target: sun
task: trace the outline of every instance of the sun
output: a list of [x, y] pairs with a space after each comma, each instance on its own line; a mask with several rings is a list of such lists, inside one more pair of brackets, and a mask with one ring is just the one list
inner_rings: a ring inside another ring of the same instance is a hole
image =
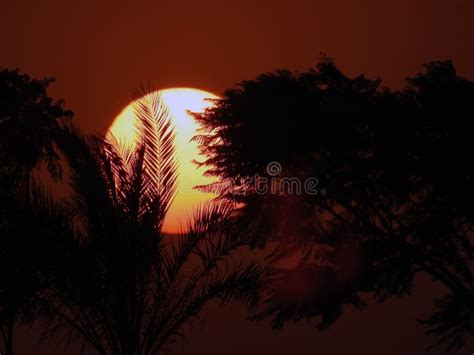
[[[164, 222], [163, 231], [170, 233], [177, 233], [183, 230], [188, 219], [196, 208], [214, 198], [214, 194], [204, 192], [194, 189], [195, 186], [208, 184], [214, 182], [215, 178], [204, 175], [206, 167], [198, 167], [194, 161], [201, 161], [205, 159], [200, 153], [197, 142], [190, 141], [200, 127], [188, 112], [196, 112], [200, 113], [213, 105], [209, 99], [217, 99], [217, 96], [209, 92], [192, 88], [171, 88], [158, 91], [170, 117], [176, 135], [175, 139], [176, 157], [178, 165], [176, 188], [176, 194]], [[131, 147], [135, 146], [135, 128], [136, 118], [134, 110], [134, 102], [130, 102], [115, 119], [107, 133], [113, 135], [121, 145]]]

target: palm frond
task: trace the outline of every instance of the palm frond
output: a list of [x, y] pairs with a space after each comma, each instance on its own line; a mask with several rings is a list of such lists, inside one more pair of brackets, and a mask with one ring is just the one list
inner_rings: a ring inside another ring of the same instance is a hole
[[137, 121], [136, 124], [138, 145], [143, 145], [146, 149], [144, 159], [147, 172], [159, 190], [163, 210], [165, 214], [171, 203], [175, 193], [175, 187], [177, 176], [177, 163], [175, 159], [175, 147], [174, 143], [175, 135], [174, 129], [171, 122], [169, 114], [158, 92], [152, 92], [144, 93], [136, 92], [137, 99], [134, 102], [134, 108]]
[[85, 135], [76, 127], [71, 124], [64, 124], [62, 128], [62, 134], [57, 137], [57, 144], [68, 166], [68, 181], [73, 193], [73, 197], [70, 203], [72, 208], [76, 213], [79, 224], [86, 228], [94, 228], [87, 234], [106, 237], [114, 234], [113, 229], [115, 228], [117, 218], [113, 195], [116, 183], [109, 178], [114, 173], [109, 170], [118, 165], [109, 159], [111, 165], [104, 164], [102, 145], [103, 140], [91, 135]]
[[195, 217], [190, 221], [187, 232], [180, 236], [174, 236], [168, 248], [163, 254], [161, 276], [157, 290], [160, 300], [155, 311], [156, 317], [148, 324], [152, 331], [148, 332], [150, 349], [160, 350], [182, 336], [181, 332], [184, 325], [192, 323], [198, 316], [203, 307], [211, 300], [220, 300], [223, 305], [232, 300], [238, 300], [252, 307], [258, 303], [261, 286], [260, 280], [261, 270], [257, 264], [244, 258], [239, 258], [238, 262], [231, 258], [231, 253], [248, 245], [249, 241], [244, 235], [237, 233], [234, 225], [229, 219], [232, 215], [232, 211], [228, 205], [215, 203], [203, 206], [195, 212]]

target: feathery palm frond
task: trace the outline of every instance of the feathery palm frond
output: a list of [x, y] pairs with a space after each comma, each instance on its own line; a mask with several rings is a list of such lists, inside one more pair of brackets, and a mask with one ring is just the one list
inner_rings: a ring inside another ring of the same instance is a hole
[[175, 148], [174, 143], [175, 135], [168, 111], [162, 101], [159, 92], [142, 93], [136, 92], [137, 99], [134, 102], [134, 107], [137, 124], [136, 123], [138, 141], [146, 147], [145, 160], [145, 165], [149, 176], [153, 179], [161, 197], [161, 203], [164, 208], [165, 214], [172, 200], [174, 195], [177, 176], [177, 163], [175, 159]]
[[195, 213], [195, 217], [190, 221], [187, 232], [179, 236], [174, 236], [167, 248], [164, 249], [157, 293], [161, 302], [157, 304], [156, 317], [149, 325], [152, 330], [148, 335], [155, 337], [154, 341], [148, 343], [150, 353], [161, 350], [182, 336], [182, 328], [187, 324], [191, 325], [205, 305], [211, 301], [217, 299], [223, 304], [233, 300], [239, 300], [251, 306], [255, 306], [259, 302], [260, 280], [261, 271], [259, 266], [253, 262], [240, 258], [234, 261], [231, 254], [249, 245], [249, 239], [238, 233], [236, 227], [228, 221], [232, 211], [225, 204], [209, 204], [202, 207]]
[[115, 161], [118, 157], [105, 155], [101, 138], [90, 135], [85, 135], [76, 127], [71, 124], [65, 123], [62, 127], [57, 139], [57, 144], [68, 166], [68, 183], [72, 190], [73, 197], [70, 202], [71, 208], [76, 215], [77, 223], [84, 229], [93, 228], [85, 233], [99, 237], [105, 237], [114, 233], [113, 229], [116, 224], [116, 208], [113, 208], [118, 196], [114, 196], [119, 190], [114, 179], [116, 169], [121, 169], [121, 161]]

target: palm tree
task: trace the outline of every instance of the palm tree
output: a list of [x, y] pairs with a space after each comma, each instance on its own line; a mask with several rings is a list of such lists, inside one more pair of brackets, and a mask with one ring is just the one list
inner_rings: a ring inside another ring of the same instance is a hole
[[186, 232], [179, 236], [169, 236], [162, 232], [163, 221], [173, 196], [176, 178], [176, 163], [174, 159], [173, 130], [158, 96], [149, 93], [137, 101], [137, 114], [139, 121], [137, 128], [137, 147], [132, 151], [120, 150], [115, 144], [93, 136], [86, 136], [70, 125], [65, 125], [62, 134], [56, 141], [68, 165], [72, 196], [67, 202], [67, 209], [73, 216], [74, 240], [80, 241], [78, 248], [54, 274], [54, 286], [37, 293], [36, 300], [41, 306], [47, 322], [45, 335], [64, 335], [68, 340], [78, 338], [101, 354], [156, 354], [181, 337], [186, 326], [196, 319], [200, 310], [212, 300], [217, 299], [225, 303], [233, 299], [239, 299], [252, 306], [257, 304], [260, 268], [252, 261], [234, 261], [230, 257], [232, 252], [247, 245], [250, 240], [237, 232], [229, 221], [230, 209], [222, 204], [204, 207], [196, 213], [196, 218], [190, 222]]

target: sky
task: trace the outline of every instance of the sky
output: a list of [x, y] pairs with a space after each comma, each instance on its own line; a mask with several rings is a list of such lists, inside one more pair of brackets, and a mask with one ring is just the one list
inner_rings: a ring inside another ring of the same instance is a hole
[[404, 77], [415, 74], [423, 63], [433, 60], [452, 59], [461, 75], [474, 78], [474, 0], [358, 0], [303, 0], [284, 1], [280, 0], [200, 1], [152, 0], [127, 1], [121, 0], [76, 1], [64, 0], [15, 0], [2, 2], [0, 17], [0, 66], [11, 68], [17, 67], [34, 77], [52, 76], [58, 79], [51, 92], [56, 97], [65, 99], [68, 107], [76, 113], [76, 119], [86, 130], [104, 132], [118, 113], [131, 99], [133, 90], [144, 84], [151, 84], [158, 89], [181, 86], [197, 87], [217, 94], [241, 81], [278, 68], [304, 70], [315, 65], [320, 51], [332, 57], [343, 70], [351, 75], [365, 73], [372, 77], [382, 77], [387, 85], [394, 87], [400, 86]]
[[[364, 73], [371, 77], [382, 77], [386, 86], [401, 87], [404, 78], [419, 72], [421, 64], [434, 60], [452, 59], [460, 75], [474, 80], [474, 0], [333, 0], [329, 1], [307, 0], [173, 1], [148, 1], [98, 0], [94, 1], [4, 0], [0, 8], [0, 67], [16, 68], [35, 77], [53, 76], [57, 79], [51, 91], [53, 97], [66, 99], [66, 106], [76, 113], [76, 121], [85, 131], [105, 133], [114, 118], [130, 101], [133, 90], [143, 84], [152, 85], [158, 89], [173, 87], [194, 87], [218, 94], [241, 81], [278, 68], [305, 70], [315, 65], [321, 52], [333, 57], [340, 68], [350, 76]], [[432, 298], [439, 290], [426, 280], [419, 283], [412, 297], [405, 301], [393, 300], [384, 305], [377, 305], [362, 313], [349, 311], [334, 328], [323, 334], [318, 333], [305, 324], [290, 325], [282, 332], [272, 332], [267, 325], [243, 322], [243, 310], [236, 305], [223, 312], [210, 309], [206, 327], [201, 331], [198, 327], [185, 345], [184, 353], [195, 355], [228, 354], [232, 355], [299, 354], [345, 355], [349, 354], [420, 355], [428, 344], [421, 327], [413, 320], [429, 313]], [[52, 344], [39, 346], [31, 340], [35, 330], [30, 328], [21, 334], [21, 354], [56, 353]], [[438, 354], [434, 351], [425, 354]]]

